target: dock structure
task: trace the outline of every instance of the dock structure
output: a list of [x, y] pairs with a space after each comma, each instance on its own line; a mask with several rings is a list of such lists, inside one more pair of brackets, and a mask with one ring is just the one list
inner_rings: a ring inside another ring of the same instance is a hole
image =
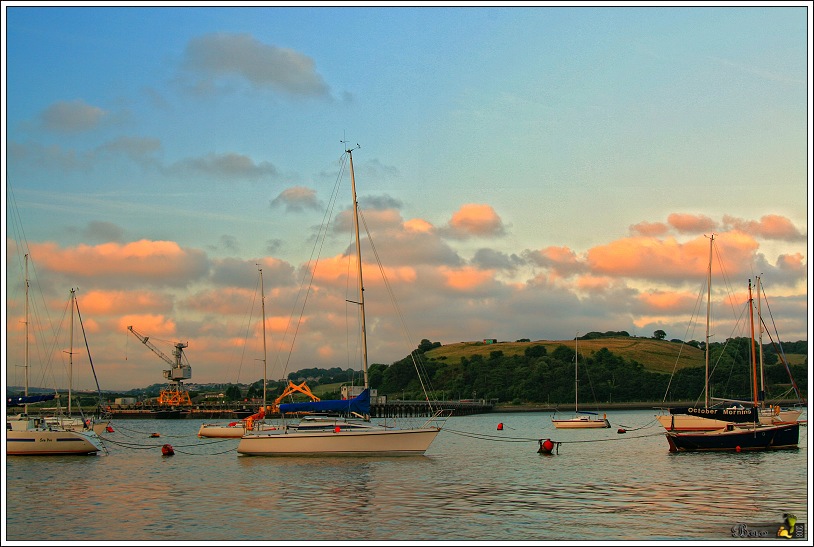
[[431, 416], [439, 409], [451, 410], [451, 416], [458, 416], [487, 413], [493, 411], [494, 402], [484, 399], [475, 400], [451, 400], [426, 402], [426, 400], [396, 400], [371, 404], [371, 417], [381, 418], [402, 417], [414, 417]]
[[[115, 404], [108, 407], [107, 412], [114, 418], [147, 418], [170, 419], [186, 418], [213, 419], [242, 419], [257, 410], [248, 404], [236, 403], [204, 404], [188, 406], [131, 405]], [[455, 400], [433, 401], [429, 403], [425, 400], [396, 400], [373, 402], [371, 406], [371, 417], [380, 418], [417, 417], [431, 416], [439, 409], [451, 410], [451, 416], [460, 416], [493, 412], [495, 401], [483, 399], [471, 399], [469, 400]], [[268, 417], [280, 417], [275, 414], [267, 414]]]

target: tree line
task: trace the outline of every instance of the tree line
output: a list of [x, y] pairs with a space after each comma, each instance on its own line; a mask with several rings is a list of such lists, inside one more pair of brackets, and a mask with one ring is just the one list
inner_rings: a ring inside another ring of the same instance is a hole
[[[550, 351], [545, 346], [532, 344], [526, 348], [524, 354], [507, 356], [500, 350], [491, 351], [488, 355], [476, 355], [453, 362], [425, 358], [425, 353], [442, 344], [424, 339], [410, 355], [391, 364], [372, 364], [369, 368], [369, 387], [390, 398], [424, 399], [423, 390], [416, 371], [417, 367], [430, 391], [429, 398], [440, 400], [477, 398], [509, 403], [571, 404], [575, 401], [575, 350], [563, 344]], [[643, 364], [603, 348], [589, 355], [579, 352], [579, 405], [589, 407], [591, 403], [693, 401], [703, 396], [705, 367], [686, 367], [672, 375], [646, 370]], [[744, 400], [751, 400], [751, 338], [733, 338], [724, 343], [710, 343], [710, 392], [712, 397]], [[791, 388], [790, 374], [804, 398], [807, 391], [806, 365], [791, 365], [788, 371], [770, 344], [764, 347], [764, 381], [767, 401], [778, 398], [795, 399], [796, 395]], [[289, 379], [296, 381], [307, 379], [312, 391], [316, 385], [352, 380], [356, 373], [356, 385], [360, 384], [358, 371], [335, 369], [306, 369], [289, 374]], [[787, 353], [806, 353], [808, 345], [804, 342], [782, 344]], [[280, 394], [285, 386], [282, 382], [269, 383], [269, 388]], [[325, 394], [323, 398], [339, 398], [339, 391]]]

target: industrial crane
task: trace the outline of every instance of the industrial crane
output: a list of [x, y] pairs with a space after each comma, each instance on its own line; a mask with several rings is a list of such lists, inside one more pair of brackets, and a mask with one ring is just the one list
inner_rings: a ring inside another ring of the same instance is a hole
[[191, 365], [182, 363], [184, 348], [188, 347], [188, 343], [177, 342], [174, 346], [175, 348], [173, 352], [174, 360], [167, 356], [153, 344], [149, 341], [149, 337], [142, 335], [131, 326], [127, 326], [128, 330], [163, 360], [169, 364], [173, 368], [163, 371], [163, 376], [171, 382], [166, 389], [162, 390], [158, 398], [158, 403], [162, 405], [192, 405], [189, 394], [183, 386], [183, 380], [191, 379]]

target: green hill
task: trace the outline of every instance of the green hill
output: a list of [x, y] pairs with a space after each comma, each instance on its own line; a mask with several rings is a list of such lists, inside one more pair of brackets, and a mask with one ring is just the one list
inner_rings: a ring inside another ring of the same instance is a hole
[[[579, 340], [578, 345], [579, 353], [586, 357], [603, 348], [627, 360], [632, 360], [642, 364], [647, 371], [670, 374], [675, 370], [704, 365], [705, 358], [703, 350], [686, 344], [648, 338], [624, 337]], [[574, 349], [575, 340], [538, 340], [526, 342], [508, 342], [486, 343], [480, 341], [472, 342], [461, 342], [440, 346], [425, 353], [426, 358], [440, 361], [457, 362], [463, 357], [470, 358], [474, 355], [480, 355], [485, 358], [495, 351], [501, 351], [505, 356], [522, 355], [529, 346], [543, 345], [549, 353], [561, 345]]]

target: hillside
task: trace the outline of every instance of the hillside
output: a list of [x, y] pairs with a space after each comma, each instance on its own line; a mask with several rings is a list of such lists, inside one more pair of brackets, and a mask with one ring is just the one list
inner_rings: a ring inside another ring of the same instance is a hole
[[[633, 360], [642, 364], [647, 371], [671, 374], [674, 369], [678, 370], [688, 367], [704, 365], [704, 352], [700, 349], [685, 344], [648, 338], [618, 337], [584, 340], [579, 340], [579, 353], [587, 357], [603, 348], [627, 360]], [[463, 357], [469, 357], [478, 354], [488, 357], [492, 351], [502, 351], [505, 356], [524, 354], [526, 348], [536, 345], [543, 345], [549, 353], [562, 344], [574, 349], [574, 340], [557, 341], [547, 340], [539, 340], [527, 342], [500, 342], [488, 344], [480, 341], [474, 342], [462, 342], [445, 345], [426, 352], [425, 357], [433, 360], [457, 362]]]

